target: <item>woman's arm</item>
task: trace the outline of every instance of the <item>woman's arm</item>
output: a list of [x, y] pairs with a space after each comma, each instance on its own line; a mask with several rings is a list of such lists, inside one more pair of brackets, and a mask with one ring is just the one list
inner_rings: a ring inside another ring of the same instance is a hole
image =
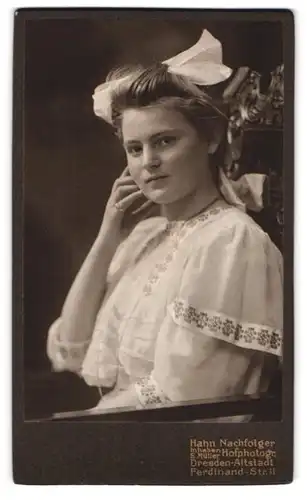
[[[127, 168], [114, 183], [111, 194], [107, 203], [102, 224], [97, 237], [92, 247], [74, 281], [63, 306], [59, 324], [58, 339], [64, 343], [79, 343], [89, 341], [91, 337], [96, 318], [105, 290], [108, 269], [118, 246], [124, 237], [125, 220], [129, 215], [129, 209], [134, 202], [144, 197], [132, 179]], [[139, 211], [142, 217], [142, 208], [149, 208], [146, 202]]]
[[68, 342], [80, 342], [88, 340], [91, 336], [99, 307], [104, 295], [107, 274], [109, 266], [119, 243], [117, 230], [102, 226], [101, 230], [74, 281], [62, 308], [60, 334], [61, 340]]

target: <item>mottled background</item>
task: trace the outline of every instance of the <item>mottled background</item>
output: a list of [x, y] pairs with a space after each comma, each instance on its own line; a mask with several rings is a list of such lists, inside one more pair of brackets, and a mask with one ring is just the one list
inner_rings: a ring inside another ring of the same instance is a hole
[[[272, 22], [215, 22], [150, 19], [150, 14], [147, 19], [121, 20], [114, 18], [105, 20], [77, 19], [32, 20], [26, 22], [26, 34], [24, 158], [25, 215], [24, 242], [24, 301], [25, 309], [24, 348], [27, 415], [35, 413], [34, 407], [48, 405], [41, 395], [45, 381], [50, 379], [50, 364], [44, 352], [48, 327], [58, 315], [70, 285], [97, 233], [111, 185], [124, 166], [124, 155], [110, 127], [95, 117], [92, 111], [92, 92], [114, 65], [132, 61], [151, 62], [168, 58], [189, 47], [199, 39], [202, 29], [206, 28], [223, 43], [224, 51], [224, 63], [233, 68], [245, 65], [261, 72], [268, 72], [282, 62], [281, 24]], [[72, 389], [69, 401], [67, 389], [76, 383], [73, 377], [61, 374], [61, 388], [66, 404], [53, 401], [51, 406], [62, 409], [89, 405], [78, 384], [74, 400]], [[57, 388], [47, 396], [51, 399]]]

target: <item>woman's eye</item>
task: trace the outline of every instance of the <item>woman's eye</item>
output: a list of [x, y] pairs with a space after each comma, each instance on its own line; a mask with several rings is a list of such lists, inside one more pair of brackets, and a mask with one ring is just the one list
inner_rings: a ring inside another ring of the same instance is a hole
[[165, 136], [160, 138], [156, 141], [157, 145], [162, 147], [171, 145], [172, 144], [176, 141], [176, 138], [171, 136]]
[[127, 149], [128, 154], [132, 156], [140, 156], [138, 155], [142, 154], [142, 147], [140, 146], [129, 146]]

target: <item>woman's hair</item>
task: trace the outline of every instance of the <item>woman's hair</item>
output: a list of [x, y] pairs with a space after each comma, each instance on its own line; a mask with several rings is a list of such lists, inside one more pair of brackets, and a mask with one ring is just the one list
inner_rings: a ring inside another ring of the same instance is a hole
[[158, 105], [181, 112], [188, 121], [193, 125], [200, 135], [210, 140], [216, 127], [226, 128], [228, 111], [221, 99], [211, 97], [206, 89], [195, 85], [186, 78], [169, 72], [167, 64], [159, 63], [146, 68], [142, 66], [124, 66], [111, 71], [108, 75], [106, 81], [110, 81], [130, 76], [123, 84], [115, 88], [112, 94], [112, 122], [119, 135], [121, 131], [121, 120], [123, 111], [129, 108], [137, 108], [148, 107], [152, 105]]

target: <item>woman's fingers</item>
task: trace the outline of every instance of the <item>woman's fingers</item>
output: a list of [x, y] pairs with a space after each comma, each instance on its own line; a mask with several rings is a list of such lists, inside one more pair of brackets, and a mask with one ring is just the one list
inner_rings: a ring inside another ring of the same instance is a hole
[[[114, 182], [112, 190], [112, 194], [110, 198], [111, 206], [115, 205], [117, 210], [124, 212], [131, 207], [132, 211], [131, 214], [136, 216], [141, 213], [143, 214], [146, 210], [150, 209], [154, 204], [149, 200], [145, 198], [143, 193], [132, 178], [129, 171], [127, 166], [123, 171], [121, 175]], [[137, 200], [138, 204], [143, 203], [138, 207], [136, 208], [132, 206]]]
[[117, 179], [115, 181], [112, 188], [112, 192], [116, 191], [120, 186], [127, 185], [132, 185], [137, 186], [136, 184], [130, 175], [129, 176], [121, 177], [120, 177]]
[[130, 194], [133, 193], [140, 191], [138, 187], [134, 184], [135, 185], [123, 185], [118, 187], [114, 193], [113, 198], [114, 199], [116, 203], [120, 202], [126, 197]]
[[137, 191], [132, 193], [127, 196], [119, 201], [116, 202], [119, 209], [123, 211], [127, 210], [132, 204], [135, 201], [139, 199], [144, 196], [142, 192], [139, 190]]
[[134, 215], [136, 215], [143, 211], [144, 211], [154, 206], [154, 202], [150, 201], [152, 200], [148, 200], [145, 202], [138, 208], [131, 213]]
[[131, 178], [130, 172], [128, 167], [127, 165], [120, 175], [115, 181], [115, 183], [121, 180], [124, 180], [130, 177]]
[[116, 190], [119, 186], [126, 185], [133, 185], [137, 186], [133, 179], [130, 177], [122, 177], [124, 178], [119, 178], [115, 181], [113, 186], [113, 190]]
[[130, 174], [129, 168], [130, 167], [126, 166], [119, 178], [123, 178], [131, 175]]

